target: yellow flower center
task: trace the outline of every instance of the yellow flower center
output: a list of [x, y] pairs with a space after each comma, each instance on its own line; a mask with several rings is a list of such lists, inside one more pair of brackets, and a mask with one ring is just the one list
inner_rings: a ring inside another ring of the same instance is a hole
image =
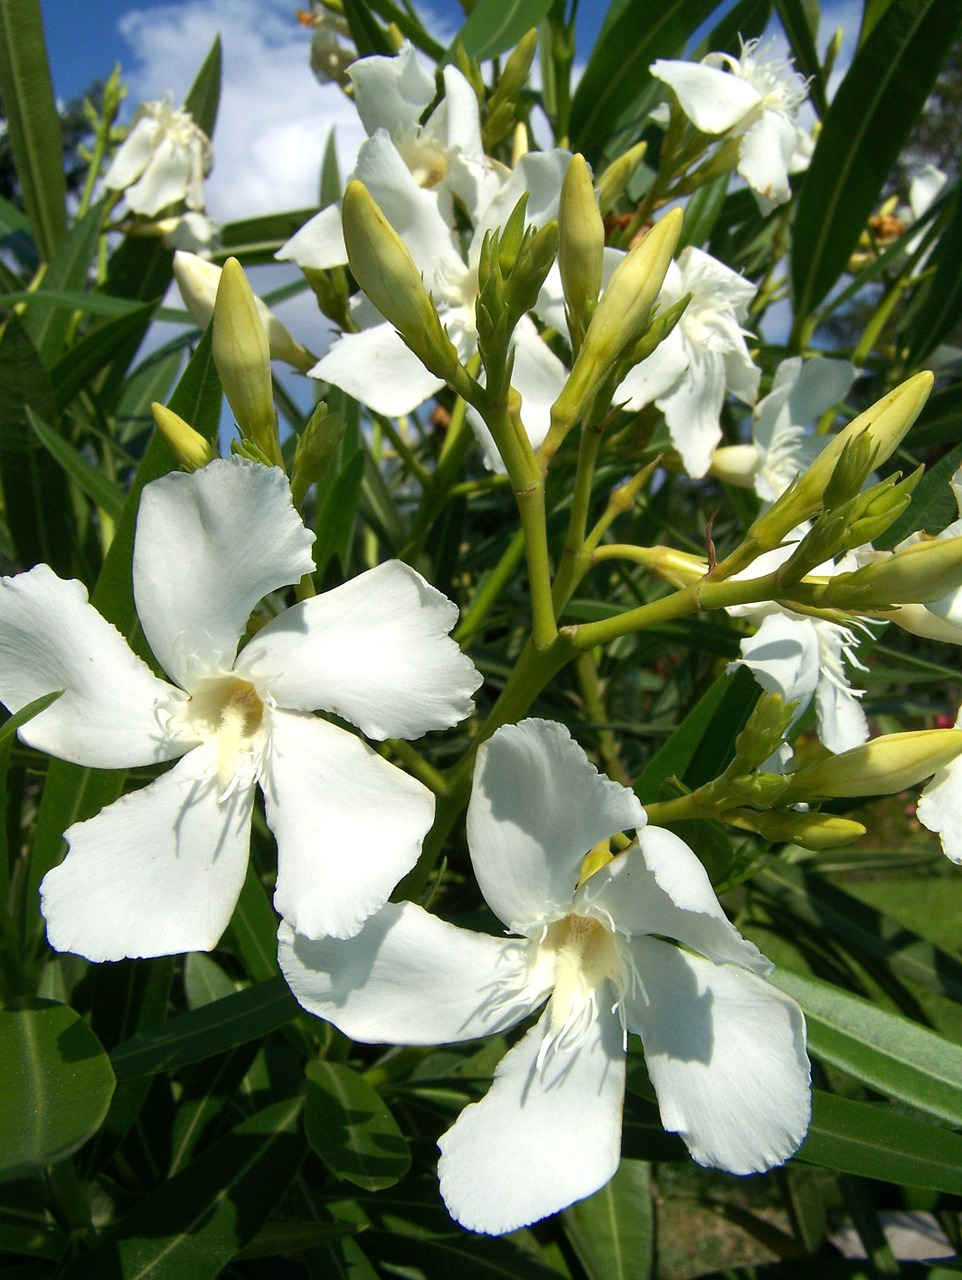
[[217, 773], [226, 798], [244, 773], [244, 781], [254, 781], [259, 773], [259, 762], [264, 716], [264, 703], [251, 683], [233, 675], [206, 680], [191, 696], [189, 715], [196, 730], [204, 739], [215, 741]]

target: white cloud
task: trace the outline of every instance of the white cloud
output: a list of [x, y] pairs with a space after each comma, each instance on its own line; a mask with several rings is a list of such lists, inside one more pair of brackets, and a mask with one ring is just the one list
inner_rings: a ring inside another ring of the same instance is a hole
[[131, 98], [136, 102], [170, 93], [180, 104], [215, 36], [220, 32], [223, 48], [223, 83], [214, 145], [215, 165], [207, 186], [210, 215], [222, 223], [257, 214], [316, 204], [321, 159], [329, 130], [335, 127], [342, 172], [349, 170], [364, 135], [353, 106], [337, 86], [318, 84], [309, 68], [310, 33], [295, 22], [291, 0], [183, 0], [162, 6], [130, 11], [120, 21], [120, 31], [132, 50], [134, 66], [128, 73]]

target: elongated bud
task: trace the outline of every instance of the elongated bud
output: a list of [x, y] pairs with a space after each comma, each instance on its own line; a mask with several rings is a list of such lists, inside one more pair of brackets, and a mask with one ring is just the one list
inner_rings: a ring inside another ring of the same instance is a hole
[[783, 804], [819, 798], [844, 797], [890, 794], [904, 790], [927, 778], [946, 766], [962, 752], [962, 729], [936, 729], [890, 734], [874, 739], [863, 746], [845, 752], [798, 771], [790, 776], [789, 786], [782, 796]]
[[233, 257], [224, 264], [216, 294], [213, 323], [213, 356], [224, 391], [242, 434], [251, 439], [266, 456], [279, 462], [280, 456], [267, 335], [257, 310], [255, 299], [240, 263]]
[[[924, 371], [907, 380], [853, 420], [845, 429], [836, 435], [812, 463], [794, 491], [795, 503], [806, 508], [805, 514], [798, 517], [798, 522], [810, 515], [822, 505], [824, 494], [832, 479], [843, 453], [854, 440], [864, 432], [871, 444], [869, 468], [878, 466], [891, 456], [915, 421], [930, 393], [934, 380], [930, 372]], [[856, 468], [852, 475], [853, 491], [846, 493], [837, 492], [836, 501], [842, 501], [854, 496], [864, 479], [855, 481], [860, 468]]]
[[164, 437], [180, 463], [189, 471], [200, 469], [219, 456], [217, 452], [207, 440], [176, 413], [160, 403], [152, 402], [151, 411], [157, 428]]
[[846, 609], [870, 609], [910, 603], [923, 604], [943, 599], [962, 586], [962, 537], [927, 540], [913, 544], [853, 572], [839, 575], [829, 581], [819, 602]]
[[676, 209], [665, 215], [619, 263], [595, 309], [571, 373], [552, 411], [552, 418], [573, 422], [624, 352], [634, 347], [642, 337], [648, 324], [651, 309], [662, 287], [681, 230], [683, 211]]
[[599, 204], [602, 216], [607, 215], [624, 193], [632, 177], [643, 161], [647, 150], [647, 143], [642, 141], [632, 147], [605, 169], [598, 182]]
[[796, 703], [786, 703], [780, 694], [762, 694], [753, 710], [744, 729], [736, 736], [735, 745], [737, 756], [754, 766], [762, 765], [780, 746], [793, 719]]
[[291, 474], [291, 493], [295, 507], [300, 508], [310, 486], [324, 477], [344, 433], [344, 424], [339, 414], [329, 412], [326, 404], [321, 402], [315, 408], [305, 428], [298, 439]]
[[760, 456], [757, 448], [753, 443], [716, 447], [709, 469], [709, 473], [726, 484], [742, 488], [753, 488], [755, 476], [760, 464]]
[[772, 842], [789, 842], [810, 850], [822, 850], [848, 844], [865, 834], [865, 827], [857, 821], [832, 815], [807, 812], [758, 812], [751, 810], [737, 810], [724, 813], [724, 822], [740, 828], [756, 832]]
[[[179, 250], [174, 256], [174, 274], [184, 303], [200, 327], [206, 330], [213, 316], [215, 300], [223, 268], [194, 254]], [[283, 361], [301, 372], [306, 372], [317, 363], [317, 357], [301, 344], [297, 342], [286, 327], [258, 296], [253, 295], [258, 314], [267, 335], [271, 358]]]
[[434, 375], [452, 382], [462, 371], [457, 351], [444, 330], [433, 302], [425, 289], [421, 275], [409, 252], [362, 183], [352, 179], [345, 191], [342, 216], [345, 243], [351, 269], [360, 286], [377, 309], [398, 331], [408, 346]]
[[573, 342], [576, 348], [580, 343], [601, 290], [605, 233], [589, 167], [583, 156], [575, 154], [568, 166], [561, 191], [559, 214], [559, 229], [560, 235], [558, 260]]

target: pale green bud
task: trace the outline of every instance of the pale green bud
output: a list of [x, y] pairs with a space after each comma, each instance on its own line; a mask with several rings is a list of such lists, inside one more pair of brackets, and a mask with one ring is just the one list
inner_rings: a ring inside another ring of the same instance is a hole
[[908, 603], [923, 604], [941, 599], [962, 586], [962, 537], [925, 540], [908, 546], [853, 572], [839, 575], [831, 579], [820, 596], [819, 603], [850, 610], [883, 608]]
[[624, 193], [631, 179], [643, 161], [647, 150], [647, 143], [643, 141], [636, 144], [606, 168], [598, 183], [599, 205], [602, 216], [607, 215]]
[[362, 183], [353, 179], [347, 186], [343, 200], [342, 217], [345, 243], [351, 269], [358, 283], [377, 309], [398, 331], [409, 347], [432, 373], [451, 382], [462, 372], [458, 354], [442, 325], [435, 306], [425, 288], [420, 274], [409, 252]]
[[779, 693], [761, 695], [744, 728], [736, 737], [735, 746], [737, 756], [755, 766], [760, 765], [769, 758], [781, 744], [792, 721], [796, 703], [786, 703]]
[[857, 821], [832, 815], [807, 812], [757, 812], [749, 810], [737, 810], [724, 813], [724, 820], [731, 825], [755, 832], [772, 842], [788, 842], [810, 850], [822, 850], [848, 844], [865, 834], [865, 827]]
[[[184, 303], [199, 327], [206, 330], [213, 316], [215, 300], [223, 268], [194, 254], [178, 250], [174, 256], [173, 271]], [[280, 360], [303, 372], [310, 370], [317, 362], [317, 357], [294, 339], [290, 332], [260, 298], [254, 295], [255, 306], [268, 338], [271, 358]]]
[[219, 456], [217, 452], [206, 439], [177, 414], [162, 404], [153, 401], [150, 408], [157, 428], [162, 434], [180, 463], [189, 471], [200, 469]]
[[569, 164], [562, 187], [559, 210], [559, 245], [558, 260], [574, 347], [579, 345], [601, 290], [605, 231], [594, 189], [590, 170], [583, 156], [575, 154]]
[[[915, 421], [930, 393], [934, 380], [930, 372], [924, 371], [907, 380], [854, 419], [844, 430], [837, 434], [812, 463], [800, 480], [793, 493], [794, 505], [798, 507], [797, 523], [811, 515], [823, 505], [824, 497], [842, 456], [852, 441], [865, 433], [871, 446], [869, 469], [879, 466], [891, 456]], [[836, 484], [830, 492], [836, 493], [838, 502], [852, 497], [864, 481], [865, 475], [858, 479], [862, 464], [862, 454], [856, 450], [856, 462], [851, 465], [850, 492], [843, 493], [836, 477]]]
[[538, 40], [537, 29], [532, 29], [522, 38], [506, 60], [496, 87], [487, 104], [487, 113], [482, 132], [482, 139], [485, 153], [490, 154], [495, 146], [503, 140], [511, 130], [518, 115], [518, 99], [529, 75]]
[[234, 258], [229, 258], [222, 269], [215, 299], [213, 322], [213, 355], [223, 389], [242, 434], [253, 440], [264, 454], [276, 462], [280, 460], [276, 413], [274, 406], [268, 338], [257, 309], [255, 299], [240, 263]]
[[962, 729], [937, 729], [889, 734], [874, 739], [862, 746], [839, 754], [790, 774], [790, 784], [783, 796], [784, 803], [823, 798], [890, 794], [904, 790], [929, 777], [952, 762], [962, 751]]
[[759, 808], [768, 808], [779, 802], [788, 785], [788, 779], [782, 774], [767, 772], [758, 772], [728, 780], [728, 797], [740, 805], [747, 804]]
[[679, 208], [666, 214], [619, 263], [595, 309], [571, 373], [552, 411], [552, 418], [572, 423], [624, 353], [631, 350], [644, 335], [652, 308], [663, 284], [680, 233], [683, 215]]
[[726, 484], [736, 487], [750, 489], [754, 487], [754, 480], [760, 464], [760, 455], [755, 444], [725, 445], [715, 449], [710, 466], [710, 474]]
[[300, 508], [310, 486], [321, 480], [326, 473], [344, 433], [344, 424], [339, 414], [329, 412], [326, 404], [321, 402], [315, 408], [304, 430], [298, 438], [291, 473], [291, 485], [292, 497], [295, 507]]

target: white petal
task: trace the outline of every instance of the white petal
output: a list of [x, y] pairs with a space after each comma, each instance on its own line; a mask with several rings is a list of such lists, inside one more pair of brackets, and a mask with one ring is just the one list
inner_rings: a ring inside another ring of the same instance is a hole
[[144, 171], [154, 153], [162, 132], [162, 127], [156, 119], [145, 116], [137, 120], [126, 139], [117, 152], [104, 177], [104, 185], [111, 190], [122, 191], [136, 181]]
[[813, 624], [807, 619], [792, 617], [780, 612], [765, 618], [755, 635], [742, 640], [740, 647], [741, 657], [734, 665], [747, 665], [758, 683], [769, 693], [779, 693], [786, 702], [797, 702], [795, 720], [804, 712], [815, 692], [819, 678], [819, 653], [818, 640]]
[[352, 937], [371, 914], [382, 907], [401, 878], [414, 866], [435, 814], [435, 799], [426, 787], [385, 760], [352, 733], [310, 716], [277, 711], [272, 714], [270, 750], [263, 779], [268, 821], [278, 844], [278, 871], [274, 907], [300, 933], [312, 938], [327, 935], [339, 938]]
[[761, 119], [752, 124], [742, 137], [737, 168], [738, 172], [753, 189], [768, 200], [778, 204], [786, 202], [791, 196], [791, 188], [788, 179], [789, 166], [795, 149], [797, 130], [793, 121], [779, 112], [765, 111]]
[[962, 758], [935, 774], [923, 791], [917, 804], [917, 815], [920, 822], [930, 831], [939, 835], [944, 853], [955, 863], [962, 864]]
[[199, 677], [230, 670], [238, 642], [253, 608], [267, 593], [295, 582], [314, 567], [310, 549], [315, 537], [304, 526], [291, 501], [289, 483], [279, 468], [271, 468], [234, 457], [215, 461], [192, 474], [172, 473], [146, 486], [140, 501], [133, 558], [133, 581], [137, 609], [146, 638], [159, 662], [177, 683], [189, 690]]
[[846, 685], [841, 687], [836, 681], [827, 678], [823, 675], [816, 688], [816, 702], [818, 718], [818, 736], [825, 746], [835, 753], [843, 752], [865, 744], [869, 737], [869, 727], [857, 693]]
[[465, 266], [455, 246], [454, 235], [439, 211], [437, 194], [418, 185], [388, 134], [382, 129], [361, 145], [353, 177], [363, 182], [393, 228], [404, 242], [418, 268], [422, 272], [428, 291], [434, 290], [446, 273], [464, 273]]
[[524, 427], [533, 448], [537, 450], [543, 442], [550, 426], [550, 409], [558, 397], [567, 378], [567, 370], [540, 336], [530, 317], [524, 316], [516, 327], [512, 342], [514, 361], [511, 383], [521, 396], [521, 416]]
[[628, 1003], [629, 1028], [641, 1033], [649, 1074], [657, 1094], [664, 1128], [680, 1134], [697, 1163], [739, 1174], [762, 1171], [784, 1162], [795, 1152], [806, 1134], [810, 1118], [810, 1070], [805, 1051], [805, 1023], [797, 1003], [753, 974], [733, 965], [718, 966], [656, 939], [644, 938], [630, 944], [645, 993]]
[[541, 1066], [536, 1062], [549, 1028], [550, 1010], [498, 1064], [490, 1091], [479, 1103], [469, 1105], [438, 1143], [442, 1154], [439, 1163], [440, 1190], [451, 1215], [467, 1229], [498, 1235], [539, 1220], [596, 1191], [615, 1174], [620, 1157], [625, 1068], [622, 1030], [616, 1017], [606, 1005], [578, 1048], [549, 1050]]
[[397, 56], [368, 56], [353, 62], [347, 73], [355, 87], [355, 107], [368, 135], [383, 127], [390, 131], [417, 124], [421, 115], [435, 96], [434, 78], [421, 64], [412, 43], [405, 41]]
[[347, 264], [347, 254], [343, 237], [340, 201], [322, 210], [301, 227], [282, 247], [274, 256], [279, 260], [291, 260], [302, 268], [326, 269]]
[[909, 203], [914, 219], [919, 219], [931, 206], [941, 193], [947, 181], [947, 175], [935, 166], [926, 163], [911, 180], [909, 191]]
[[759, 93], [743, 79], [720, 69], [686, 61], [657, 59], [650, 67], [651, 74], [670, 86], [677, 96], [682, 109], [695, 126], [703, 132], [711, 134], [723, 133], [739, 124], [761, 101]]
[[[486, 163], [481, 135], [478, 100], [474, 90], [461, 72], [452, 65], [443, 68], [445, 119], [445, 139], [447, 148], [460, 151], [465, 158], [482, 165]], [[429, 130], [434, 119], [432, 115]]]
[[308, 940], [283, 922], [279, 931], [279, 964], [295, 996], [308, 1011], [333, 1023], [345, 1034], [358, 1042], [435, 1045], [493, 1034], [519, 1022], [545, 995], [525, 987], [519, 944], [456, 927], [433, 916], [414, 903], [385, 904], [353, 938]]
[[716, 352], [688, 344], [689, 364], [684, 376], [678, 380], [671, 390], [657, 399], [656, 404], [664, 413], [673, 444], [680, 454], [686, 471], [693, 478], [703, 477], [709, 469], [714, 450], [721, 438], [720, 415], [725, 393], [725, 366], [723, 358]]
[[415, 739], [428, 730], [449, 728], [469, 715], [474, 706], [471, 695], [481, 682], [479, 672], [448, 635], [458, 618], [457, 607], [408, 565], [390, 560], [320, 596], [293, 606], [263, 628], [243, 651], [236, 666], [237, 673], [263, 683], [281, 707], [303, 710], [325, 709], [353, 722], [372, 738], [402, 737]]
[[613, 402], [624, 404], [627, 410], [636, 411], [669, 392], [687, 372], [690, 362], [690, 352], [680, 329], [676, 327], [659, 345], [652, 354], [631, 369], [619, 385], [613, 397]]
[[468, 846], [480, 888], [491, 909], [508, 927], [520, 932], [540, 922], [557, 918], [569, 912], [583, 858], [598, 842], [621, 830], [641, 828], [647, 819], [635, 793], [600, 774], [563, 725], [551, 721], [531, 719], [501, 728], [480, 748], [467, 818]]
[[310, 372], [310, 376], [329, 382], [377, 412], [390, 417], [398, 417], [410, 413], [435, 394], [445, 383], [430, 373], [389, 324], [383, 323], [355, 334], [343, 334]]
[[[756, 292], [756, 285], [709, 254], [693, 246], [688, 246], [678, 258], [679, 281], [677, 297], [690, 290], [695, 295], [690, 309], [697, 309], [700, 321], [715, 327], [723, 315], [730, 324], [732, 313], [737, 320], [743, 319]], [[688, 321], [687, 311], [682, 323]]]
[[191, 159], [189, 150], [177, 144], [170, 137], [162, 137], [140, 180], [126, 190], [125, 197], [130, 210], [151, 217], [167, 206], [183, 199], [187, 195], [190, 181]]
[[558, 216], [561, 186], [572, 155], [561, 148], [546, 152], [528, 152], [510, 173], [497, 195], [479, 217], [469, 257], [475, 264], [480, 256], [481, 243], [486, 232], [504, 224], [523, 195], [527, 194], [526, 223], [539, 228]]
[[717, 963], [734, 962], [763, 976], [771, 972], [771, 964], [750, 941], [743, 938], [726, 917], [704, 868], [695, 854], [674, 832], [647, 825], [639, 834], [639, 847], [630, 848], [592, 875], [580, 888], [572, 908], [579, 914], [592, 914], [610, 920], [617, 930], [631, 937], [646, 934], [672, 937]]
[[229, 922], [246, 874], [254, 787], [238, 787], [223, 801], [214, 761], [206, 747], [198, 747], [153, 783], [114, 802], [94, 818], [70, 826], [64, 835], [70, 847], [65, 861], [47, 874], [41, 885], [42, 909], [51, 946], [98, 961], [212, 950]]
[[77, 764], [100, 768], [134, 767], [175, 758], [195, 743], [194, 737], [175, 737], [167, 712], [184, 699], [180, 691], [155, 677], [118, 632], [89, 604], [86, 589], [78, 580], [62, 580], [44, 563], [26, 573], [3, 579], [0, 589], [0, 698], [12, 713], [45, 694], [63, 689], [62, 697], [19, 730], [21, 738], [33, 747]]

